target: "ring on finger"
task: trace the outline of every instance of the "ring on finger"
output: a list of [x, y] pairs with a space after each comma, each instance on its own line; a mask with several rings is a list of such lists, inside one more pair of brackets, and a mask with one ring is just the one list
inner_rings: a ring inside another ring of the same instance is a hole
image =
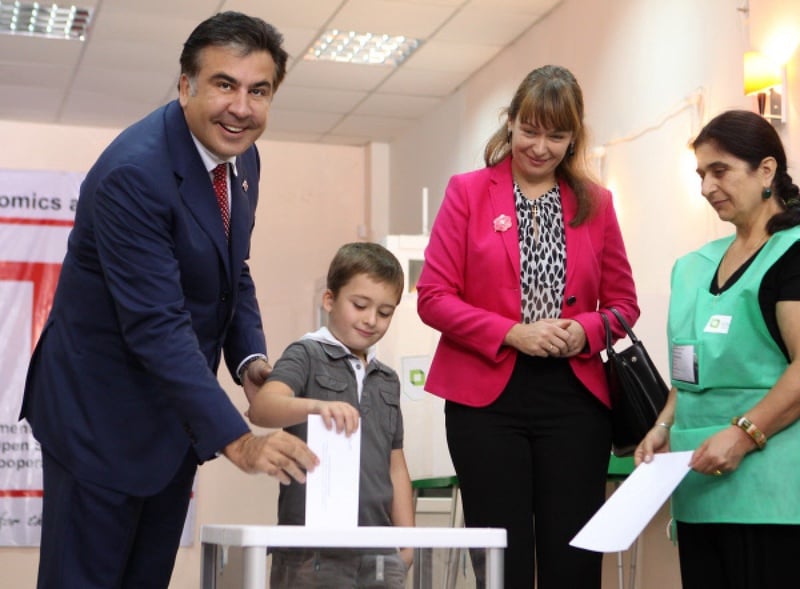
[[712, 474], [715, 476], [720, 476], [724, 473], [719, 469], [715, 469]]

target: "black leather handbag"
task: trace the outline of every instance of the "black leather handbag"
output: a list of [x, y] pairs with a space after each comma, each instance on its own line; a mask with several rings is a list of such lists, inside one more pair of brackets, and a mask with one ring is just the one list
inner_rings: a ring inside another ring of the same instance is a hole
[[627, 333], [632, 344], [624, 350], [615, 351], [612, 345], [612, 333], [607, 315], [601, 311], [606, 333], [606, 359], [604, 363], [610, 393], [613, 430], [612, 451], [618, 457], [631, 455], [640, 441], [654, 425], [659, 414], [666, 403], [669, 390], [647, 352], [642, 342], [637, 338], [629, 325], [616, 309], [610, 308], [610, 312], [614, 315]]

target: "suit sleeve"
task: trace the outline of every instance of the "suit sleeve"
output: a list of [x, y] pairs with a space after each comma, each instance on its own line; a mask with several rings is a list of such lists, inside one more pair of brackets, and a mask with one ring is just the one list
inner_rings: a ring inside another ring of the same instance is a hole
[[[200, 459], [205, 460], [250, 429], [219, 384], [202, 350], [185, 303], [171, 230], [174, 219], [169, 198], [169, 188], [158, 188], [166, 180], [136, 166], [126, 165], [114, 169], [99, 183], [93, 221], [99, 260], [107, 287], [114, 303], [121, 332], [133, 362], [139, 363], [159, 384], [158, 391], [143, 391], [142, 395], [165, 394], [179, 415]], [[218, 279], [211, 269], [209, 280]]]

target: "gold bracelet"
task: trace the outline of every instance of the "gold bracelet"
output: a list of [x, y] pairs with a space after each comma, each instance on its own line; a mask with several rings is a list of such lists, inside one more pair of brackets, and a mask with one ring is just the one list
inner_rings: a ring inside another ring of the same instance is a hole
[[747, 433], [756, 444], [758, 449], [761, 450], [766, 446], [767, 440], [767, 436], [754, 424], [745, 416], [734, 416], [731, 421], [731, 424], [737, 426]]

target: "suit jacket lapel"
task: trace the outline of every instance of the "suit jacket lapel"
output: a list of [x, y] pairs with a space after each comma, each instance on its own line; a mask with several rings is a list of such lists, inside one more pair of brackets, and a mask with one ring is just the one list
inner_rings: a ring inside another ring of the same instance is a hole
[[[511, 172], [511, 158], [509, 157], [492, 168], [489, 189], [491, 202], [492, 218], [488, 222], [492, 223], [500, 215], [509, 215], [512, 225], [509, 229], [501, 233], [502, 239], [507, 257], [511, 264], [516, 276], [520, 276], [520, 256], [518, 232], [518, 224], [513, 195], [513, 178]], [[577, 211], [577, 201], [574, 193], [564, 180], [559, 180], [559, 186], [561, 197], [567, 255], [567, 269], [566, 278], [567, 284], [571, 284], [575, 279], [575, 272], [588, 241], [588, 235], [584, 225], [578, 228], [570, 226], [570, 221], [574, 218]]]
[[585, 223], [578, 227], [574, 227], [569, 223], [575, 216], [577, 212], [577, 199], [574, 193], [567, 183], [559, 179], [559, 187], [561, 195], [562, 211], [564, 223], [565, 244], [566, 252], [566, 284], [571, 285], [575, 279], [576, 268], [579, 264], [579, 261], [583, 259], [583, 252], [584, 248], [587, 243], [588, 236]]
[[167, 106], [165, 117], [169, 149], [175, 172], [179, 179], [179, 191], [186, 207], [213, 242], [225, 267], [226, 275], [230, 276], [230, 257], [219, 208], [209, 174], [205, 168], [194, 144], [179, 103], [176, 101]]
[[495, 231], [494, 222], [501, 214], [510, 217], [511, 227], [504, 231], [500, 232], [506, 254], [516, 276], [520, 277], [520, 256], [518, 232], [518, 224], [513, 194], [513, 180], [511, 172], [511, 158], [507, 157], [504, 161], [500, 162], [491, 169], [489, 192], [491, 203], [492, 219], [485, 220], [491, 225], [491, 230]]
[[250, 171], [244, 163], [242, 158], [237, 158], [237, 176], [231, 176], [231, 233], [230, 237], [231, 259], [241, 261], [247, 257], [251, 230], [250, 200], [247, 193], [251, 188], [253, 181], [250, 177]]

